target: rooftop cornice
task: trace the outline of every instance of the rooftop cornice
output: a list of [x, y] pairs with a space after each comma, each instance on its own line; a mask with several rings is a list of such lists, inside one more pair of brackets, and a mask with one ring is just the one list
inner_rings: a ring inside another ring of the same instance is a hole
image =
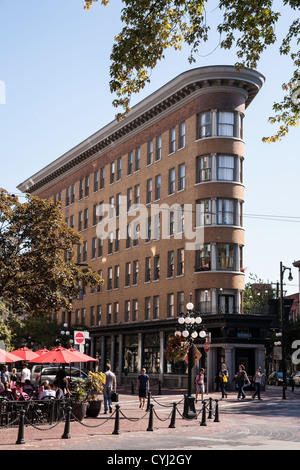
[[22, 183], [17, 187], [21, 192], [36, 193], [56, 180], [62, 178], [64, 174], [76, 167], [80, 167], [98, 154], [109, 150], [121, 142], [131, 134], [135, 134], [160, 119], [166, 114], [189, 101], [202, 94], [210, 93], [212, 90], [219, 91], [226, 87], [227, 91], [234, 90], [244, 94], [246, 107], [250, 104], [262, 86], [265, 80], [264, 76], [255, 70], [245, 69], [237, 71], [234, 66], [208, 66], [194, 69], [181, 74], [134, 106], [126, 118], [120, 121], [115, 120], [110, 123]]

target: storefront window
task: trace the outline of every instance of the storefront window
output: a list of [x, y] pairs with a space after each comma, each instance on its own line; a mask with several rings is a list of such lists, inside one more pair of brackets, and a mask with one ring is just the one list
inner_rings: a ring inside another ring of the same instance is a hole
[[124, 369], [132, 373], [137, 373], [138, 371], [138, 336], [137, 334], [135, 335], [128, 335], [124, 337]]
[[155, 334], [145, 334], [144, 339], [144, 350], [143, 365], [146, 369], [148, 373], [159, 373], [160, 361], [160, 342], [159, 333]]

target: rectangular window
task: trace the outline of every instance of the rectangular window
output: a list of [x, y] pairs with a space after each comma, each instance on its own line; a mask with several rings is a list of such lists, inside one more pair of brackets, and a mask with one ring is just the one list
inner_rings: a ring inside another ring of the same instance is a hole
[[196, 257], [195, 264], [195, 271], [198, 272], [207, 271], [211, 269], [211, 245], [209, 244], [204, 244], [198, 248], [195, 253]]
[[196, 226], [198, 227], [207, 225], [211, 225], [212, 215], [211, 200], [209, 199], [205, 199], [201, 200], [197, 200], [196, 203]]
[[101, 305], [97, 305], [96, 323], [97, 325], [101, 325]]
[[219, 155], [217, 158], [217, 179], [223, 181], [234, 181], [235, 179], [235, 157], [231, 156], [223, 156]]
[[126, 287], [130, 285], [131, 269], [131, 263], [129, 262], [127, 262], [125, 266], [125, 285]]
[[146, 204], [148, 204], [152, 202], [152, 179], [148, 179], [147, 181], [146, 198]]
[[151, 299], [150, 297], [146, 297], [145, 300], [145, 320], [150, 320], [151, 304]]
[[179, 125], [179, 137], [178, 148], [184, 148], [185, 146], [185, 122], [184, 122]]
[[82, 211], [80, 211], [78, 215], [78, 230], [79, 232], [82, 231], [83, 215]]
[[133, 285], [137, 285], [138, 283], [138, 260], [134, 260], [133, 263]]
[[169, 154], [174, 153], [176, 149], [176, 133], [175, 128], [171, 128], [169, 132]]
[[196, 182], [198, 183], [211, 180], [211, 157], [209, 156], [200, 156], [202, 157], [197, 157], [197, 175]]
[[161, 136], [158, 136], [156, 139], [156, 146], [155, 161], [157, 161], [161, 160], [162, 152], [162, 140]]
[[167, 293], [167, 317], [170, 318], [174, 317], [174, 308], [175, 310], [174, 301], [174, 295], [173, 293], [169, 293], [168, 295]]
[[129, 322], [130, 320], [130, 302], [131, 301], [127, 300], [125, 302], [125, 322]]
[[235, 217], [234, 202], [233, 200], [223, 199], [218, 199], [217, 202], [217, 223], [221, 225], [234, 225]]
[[94, 192], [98, 191], [99, 179], [99, 173], [100, 172], [96, 171], [94, 173]]
[[178, 191], [184, 190], [185, 188], [185, 165], [184, 163], [180, 165], [179, 164], [178, 171]]
[[115, 252], [119, 252], [120, 246], [120, 229], [118, 228], [117, 230], [116, 228], [115, 244]]
[[132, 174], [133, 170], [133, 152], [129, 152], [128, 157], [128, 163], [127, 174], [130, 175]]
[[83, 256], [82, 258], [83, 262], [86, 262], [87, 260], [88, 244], [87, 241], [84, 241], [83, 244]]
[[92, 306], [90, 308], [90, 324], [92, 327], [95, 323], [95, 308], [96, 307]]
[[69, 206], [70, 202], [70, 187], [66, 189], [66, 196], [65, 205], [66, 207]]
[[151, 279], [151, 257], [146, 257], [145, 262], [145, 282], [149, 282]]
[[122, 158], [119, 158], [117, 161], [117, 181], [121, 180], [122, 164]]
[[113, 219], [115, 214], [114, 215], [115, 210], [114, 209], [114, 196], [113, 196], [109, 198], [109, 219]]
[[140, 148], [137, 148], [135, 152], [135, 171], [141, 170], [140, 169], [140, 163], [141, 155]]
[[153, 319], [158, 319], [159, 317], [159, 296], [157, 295], [153, 297]]
[[92, 240], [92, 259], [95, 259], [96, 258], [97, 248], [97, 239], [95, 236]]
[[181, 248], [177, 250], [177, 275], [183, 275], [184, 273], [184, 250], [185, 249]]
[[127, 189], [127, 212], [129, 212], [131, 208], [132, 204], [132, 189], [131, 187]]
[[103, 236], [101, 235], [98, 239], [98, 257], [102, 257], [103, 253]]
[[154, 280], [159, 280], [160, 274], [160, 255], [155, 255], [154, 260]]
[[119, 265], [116, 265], [114, 268], [114, 289], [118, 289], [119, 287], [119, 282], [120, 270]]
[[107, 305], [107, 324], [111, 324], [112, 310], [112, 304], [110, 303], [108, 304]]
[[100, 189], [103, 189], [104, 188], [105, 176], [105, 167], [104, 167], [100, 169]]
[[111, 230], [108, 235], [108, 254], [112, 254], [113, 252], [113, 242], [114, 236], [113, 238], [113, 233]]
[[134, 203], [135, 207], [139, 205], [140, 203], [140, 185], [138, 184], [139, 185], [135, 185], [134, 190]]
[[207, 313], [207, 314], [211, 313], [211, 294], [210, 290], [198, 289], [196, 291], [196, 306], [197, 310], [201, 313]]
[[234, 245], [232, 244], [218, 244], [218, 269], [221, 270], [233, 270], [234, 266]]
[[175, 193], [175, 168], [171, 168], [170, 170], [169, 168], [169, 182], [168, 189], [169, 187], [168, 194], [170, 195]]
[[84, 212], [84, 229], [87, 229], [88, 227], [88, 209], [85, 209]]
[[153, 140], [152, 140], [148, 142], [147, 155], [147, 165], [149, 165], [153, 163]]
[[211, 137], [212, 133], [212, 125], [211, 112], [206, 112], [198, 115], [198, 129], [197, 138], [200, 139], [206, 137]]
[[138, 299], [133, 299], [133, 310], [132, 321], [137, 321], [138, 319]]
[[119, 302], [114, 302], [114, 323], [118, 323], [119, 319]]
[[89, 195], [89, 176], [86, 176], [85, 181], [85, 197], [88, 197]]
[[161, 196], [161, 175], [157, 175], [155, 178], [155, 200], [159, 200]]
[[184, 296], [184, 292], [178, 292], [177, 295], [177, 315], [179, 316], [180, 314], [185, 312]]
[[168, 262], [167, 273], [167, 277], [169, 278], [174, 276], [174, 251], [169, 251], [168, 254]]
[[80, 201], [83, 197], [84, 183], [83, 178], [81, 181], [80, 179], [79, 186], [79, 199]]
[[110, 165], [110, 184], [114, 183], [115, 175], [115, 162], [112, 162]]
[[218, 128], [217, 135], [219, 136], [223, 136], [230, 137], [234, 136], [234, 113], [232, 112], [218, 112]]

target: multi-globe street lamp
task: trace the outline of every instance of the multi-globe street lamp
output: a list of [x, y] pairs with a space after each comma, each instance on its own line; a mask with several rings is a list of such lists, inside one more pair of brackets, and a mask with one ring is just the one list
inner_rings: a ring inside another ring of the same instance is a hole
[[186, 313], [181, 313], [178, 319], [178, 324], [175, 332], [175, 336], [181, 336], [191, 344], [188, 353], [188, 386], [187, 393], [184, 397], [184, 406], [183, 417], [187, 419], [192, 419], [196, 418], [195, 402], [195, 398], [192, 394], [192, 370], [194, 366], [194, 347], [193, 345], [194, 341], [198, 336], [203, 339], [207, 335], [202, 324], [202, 319], [199, 312], [194, 312], [194, 306], [192, 302], [188, 302], [186, 306]]

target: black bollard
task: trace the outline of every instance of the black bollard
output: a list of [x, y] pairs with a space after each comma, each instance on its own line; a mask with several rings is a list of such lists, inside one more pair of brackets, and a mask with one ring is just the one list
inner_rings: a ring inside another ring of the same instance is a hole
[[112, 434], [116, 435], [120, 434], [120, 425], [119, 421], [120, 421], [119, 415], [120, 413], [120, 406], [118, 403], [116, 406], [116, 410], [115, 423], [114, 430]]
[[217, 399], [215, 399], [216, 404], [215, 411], [215, 417], [214, 422], [220, 422], [219, 417], [219, 408], [218, 404], [219, 400]]
[[24, 435], [24, 430], [25, 414], [25, 410], [23, 409], [20, 410], [19, 424], [18, 435], [17, 439], [16, 444], [25, 444]]
[[149, 390], [147, 397], [147, 406], [146, 410], [147, 412], [150, 411], [150, 405], [151, 397], [151, 393]]
[[177, 404], [175, 401], [173, 404], [173, 408], [172, 412], [171, 421], [169, 427], [170, 428], [175, 428], [175, 421], [177, 408]]
[[72, 408], [73, 407], [69, 406], [67, 408], [65, 424], [64, 432], [62, 436], [61, 435], [61, 439], [69, 439], [71, 438], [70, 433], [70, 424], [71, 412]]
[[158, 395], [162, 395], [161, 384], [161, 380], [159, 380], [158, 385]]
[[153, 417], [154, 409], [153, 411], [154, 405], [155, 404], [150, 404], [150, 410], [148, 426], [147, 431], [153, 431]]
[[213, 400], [211, 396], [209, 399], [209, 410], [208, 419], [212, 419], [213, 414], [212, 405], [212, 400]]
[[132, 379], [131, 386], [131, 393], [133, 396], [135, 392], [134, 391], [134, 382]]
[[206, 421], [206, 401], [201, 402], [203, 403], [202, 414], [202, 418], [200, 426], [207, 426]]

